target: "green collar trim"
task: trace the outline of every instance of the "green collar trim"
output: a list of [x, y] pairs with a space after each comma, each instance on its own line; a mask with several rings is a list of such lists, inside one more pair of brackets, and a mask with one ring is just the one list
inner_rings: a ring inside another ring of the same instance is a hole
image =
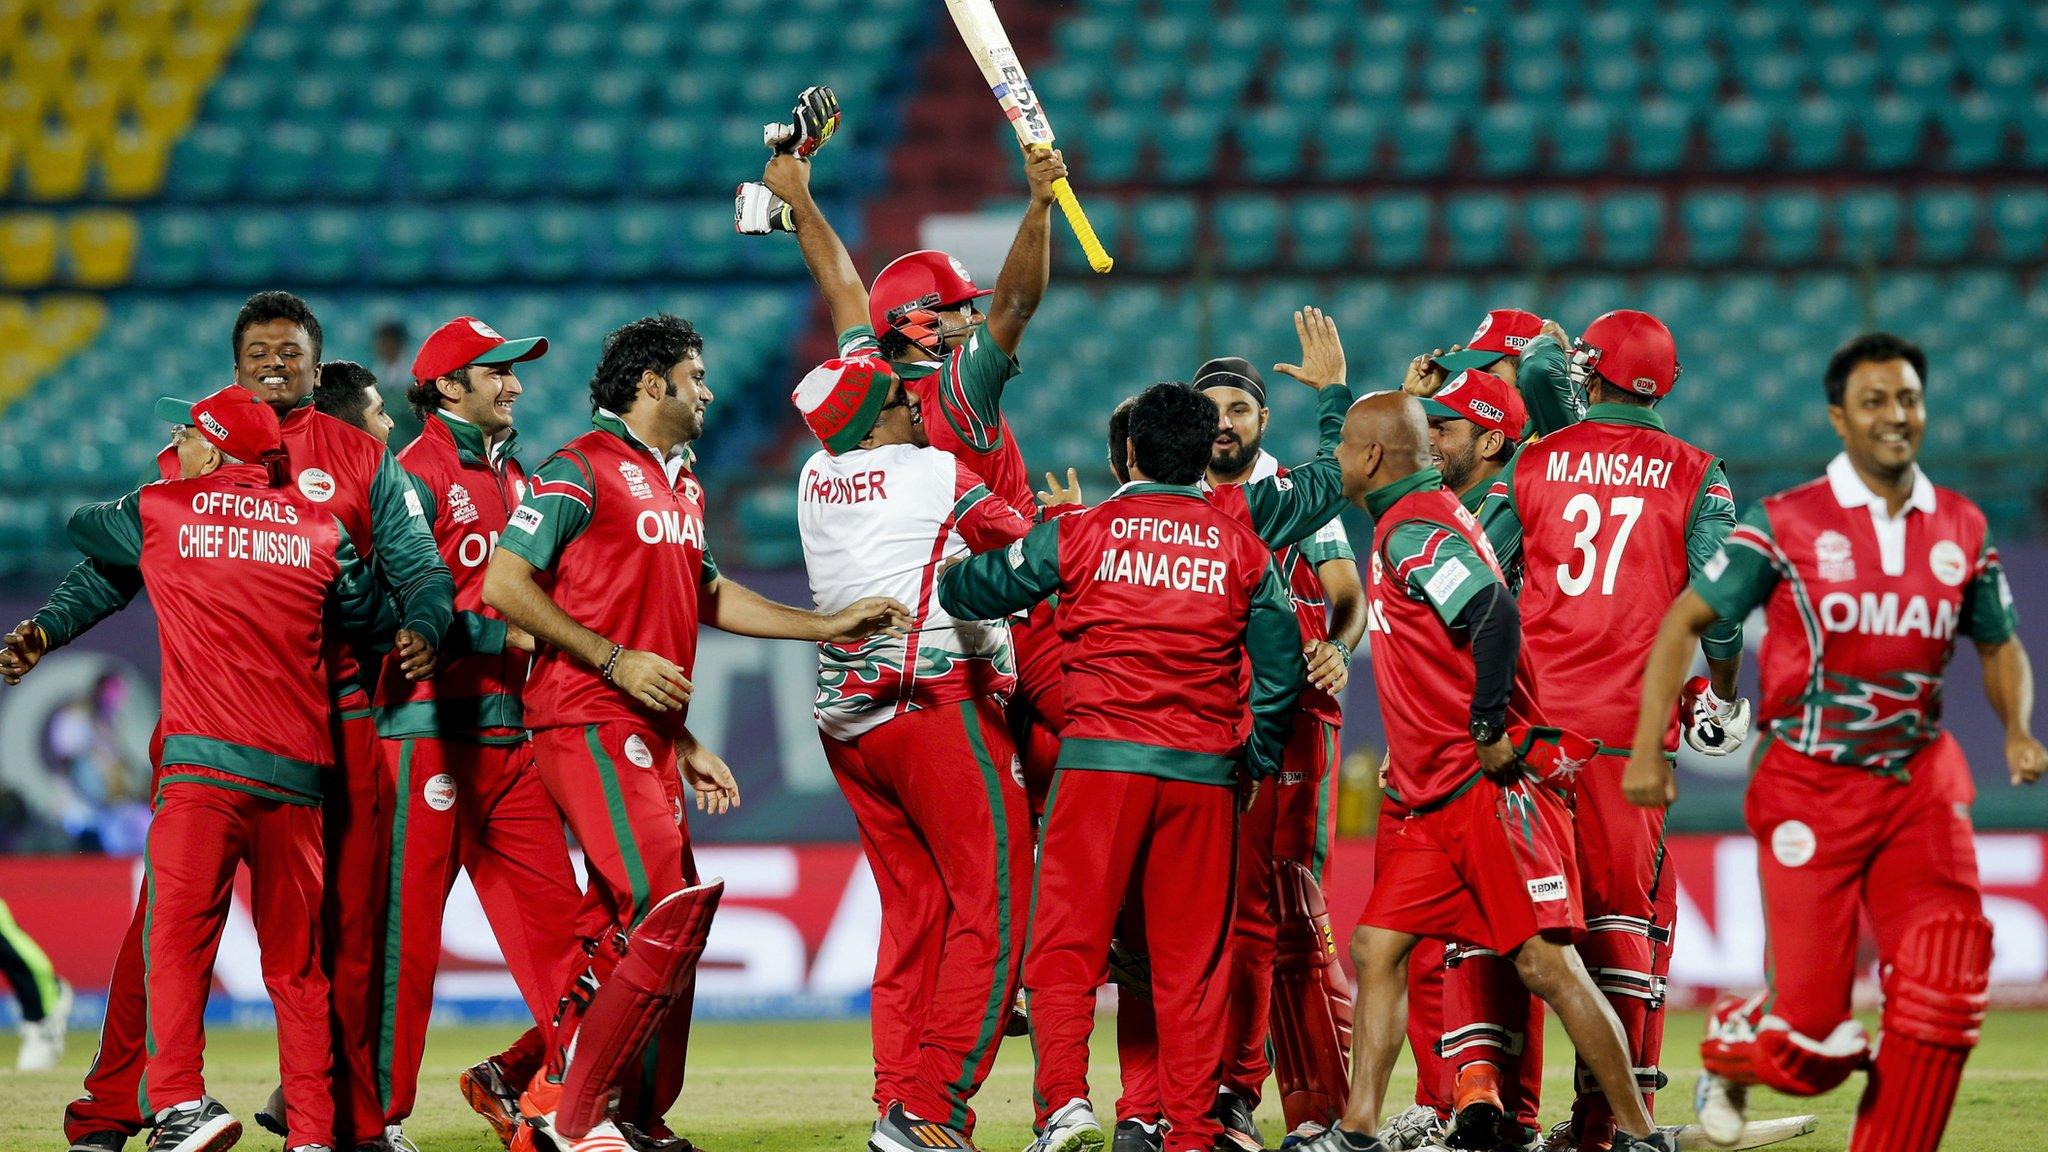
[[1651, 408], [1622, 403], [1610, 403], [1591, 404], [1586, 411], [1585, 420], [1614, 424], [1623, 424], [1648, 427], [1664, 433], [1667, 429], [1659, 414]]
[[1160, 494], [1183, 495], [1198, 499], [1207, 500], [1199, 487], [1195, 485], [1177, 485], [1147, 481], [1130, 481], [1121, 486], [1114, 495], [1118, 496]]
[[509, 428], [499, 446], [496, 460], [492, 459], [489, 447], [480, 429], [470, 422], [452, 416], [442, 410], [436, 410], [433, 414], [436, 418], [435, 423], [452, 437], [460, 459], [466, 463], [474, 463], [494, 467], [513, 456], [516, 451], [517, 431]]
[[1376, 519], [1395, 503], [1410, 494], [1442, 486], [1442, 475], [1436, 468], [1425, 468], [1401, 480], [1366, 494], [1366, 510]]

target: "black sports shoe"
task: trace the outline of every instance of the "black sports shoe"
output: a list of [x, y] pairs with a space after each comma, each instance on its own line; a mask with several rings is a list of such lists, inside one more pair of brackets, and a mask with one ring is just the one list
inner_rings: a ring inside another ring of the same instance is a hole
[[1229, 1142], [1245, 1152], [1264, 1152], [1263, 1138], [1256, 1125], [1251, 1104], [1231, 1091], [1221, 1090], [1218, 1094], [1210, 1115], [1225, 1129], [1223, 1135]]
[[1611, 1146], [1611, 1152], [1678, 1152], [1678, 1143], [1675, 1129], [1660, 1129], [1645, 1137], [1632, 1137], [1625, 1133], [1617, 1132]]
[[1149, 1127], [1135, 1119], [1124, 1119], [1115, 1124], [1110, 1152], [1162, 1152], [1164, 1135], [1163, 1127], [1157, 1125]]
[[613, 1120], [621, 1134], [635, 1152], [695, 1152], [695, 1145], [686, 1138], [665, 1130], [658, 1133], [650, 1132], [623, 1120]]
[[941, 1122], [917, 1118], [907, 1113], [900, 1102], [892, 1102], [888, 1110], [876, 1123], [867, 1146], [870, 1152], [959, 1152], [975, 1148], [965, 1134]]
[[71, 1143], [67, 1152], [121, 1152], [128, 1136], [112, 1129], [87, 1133]]
[[242, 1126], [220, 1103], [209, 1096], [203, 1096], [197, 1100], [156, 1112], [154, 1126], [147, 1145], [150, 1152], [224, 1152], [241, 1138]]
[[288, 1137], [289, 1133], [287, 1110], [281, 1084], [273, 1088], [264, 1106], [254, 1113], [253, 1118], [260, 1127], [280, 1137]]

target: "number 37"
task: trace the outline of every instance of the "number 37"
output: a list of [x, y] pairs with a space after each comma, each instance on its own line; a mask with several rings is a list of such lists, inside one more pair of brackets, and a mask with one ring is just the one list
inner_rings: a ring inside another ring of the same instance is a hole
[[1572, 544], [1577, 554], [1571, 563], [1556, 566], [1558, 586], [1568, 596], [1579, 596], [1588, 592], [1596, 567], [1600, 568], [1600, 595], [1613, 594], [1618, 566], [1634, 526], [1643, 509], [1644, 499], [1638, 496], [1616, 496], [1609, 503], [1607, 523], [1616, 524], [1603, 566], [1595, 540], [1602, 535], [1603, 519], [1598, 500], [1591, 494], [1581, 493], [1572, 497], [1563, 510], [1563, 518], [1578, 527]]

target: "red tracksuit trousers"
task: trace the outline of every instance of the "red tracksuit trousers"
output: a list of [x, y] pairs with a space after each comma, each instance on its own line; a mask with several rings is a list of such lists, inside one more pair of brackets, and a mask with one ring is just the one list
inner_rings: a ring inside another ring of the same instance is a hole
[[323, 855], [319, 807], [282, 801], [243, 790], [231, 776], [173, 764], [164, 770], [147, 843], [143, 946], [146, 962], [148, 1064], [139, 1105], [144, 1115], [205, 1096], [203, 1015], [212, 983], [213, 967], [230, 906], [236, 867], [246, 862], [251, 878], [252, 916], [260, 947], [264, 980], [276, 1012], [281, 1071], [291, 1130], [286, 1145], [333, 1144], [328, 988], [319, 960]]
[[583, 895], [575, 880], [561, 817], [538, 776], [530, 743], [499, 745], [459, 740], [381, 740], [387, 795], [394, 798], [382, 952], [400, 959], [381, 974], [375, 1068], [387, 1124], [400, 1124], [412, 1113], [433, 999], [445, 905], [460, 870], [467, 869], [511, 974], [540, 1031], [540, 1041], [551, 1046], [557, 998], [583, 959], [575, 925]]
[[909, 1113], [971, 1133], [975, 1118], [969, 1103], [994, 1062], [1022, 970], [1033, 855], [1028, 803], [1011, 770], [1016, 758], [1001, 705], [986, 697], [901, 715], [849, 742], [823, 737], [826, 756], [858, 822], [862, 846], [881, 896], [882, 926], [871, 999], [876, 1105], [882, 1110], [899, 1100]]
[[[341, 763], [327, 778], [320, 825], [326, 848], [321, 940], [323, 967], [330, 989], [330, 1030], [333, 1046], [333, 1107], [340, 1146], [382, 1135], [382, 1111], [371, 1070], [375, 978], [381, 935], [384, 850], [374, 727], [367, 710], [338, 716], [336, 743]], [[84, 1081], [85, 1094], [67, 1107], [64, 1122], [66, 1138], [74, 1141], [92, 1132], [114, 1131], [129, 1137], [142, 1131], [143, 1118], [138, 1109], [145, 1063], [146, 1009], [143, 938], [148, 887], [146, 878], [110, 977], [99, 1049]]]
[[[583, 726], [536, 729], [531, 746], [541, 781], [585, 853], [589, 886], [574, 923], [589, 959], [564, 981], [554, 1043], [546, 1073], [559, 1081], [583, 1008], [619, 959], [624, 941], [654, 903], [699, 881], [684, 813], [686, 805], [673, 742], [641, 722], [618, 721]], [[680, 1095], [684, 1077], [694, 985], [682, 992], [666, 1016], [640, 1077], [620, 1086], [620, 1117], [645, 1129], [660, 1120]]]
[[1096, 991], [1107, 979], [1109, 944], [1127, 897], [1142, 902], [1142, 949], [1150, 958], [1154, 1010], [1161, 1021], [1157, 1067], [1168, 1152], [1208, 1150], [1221, 1131], [1209, 1114], [1217, 1091], [1228, 1000], [1229, 939], [1235, 886], [1237, 795], [1235, 788], [1120, 772], [1067, 769], [1056, 774], [1048, 799], [1024, 973], [1037, 1063], [1035, 1087], [1037, 1125], [1075, 1098], [1089, 1098], [1087, 1073]]

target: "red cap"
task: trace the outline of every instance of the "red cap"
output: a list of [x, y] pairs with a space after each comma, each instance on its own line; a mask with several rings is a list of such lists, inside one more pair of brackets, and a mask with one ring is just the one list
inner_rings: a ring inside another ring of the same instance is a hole
[[1462, 350], [1435, 358], [1436, 363], [1451, 373], [1477, 368], [1486, 368], [1505, 356], [1519, 355], [1529, 341], [1541, 333], [1542, 319], [1533, 313], [1517, 309], [1497, 309], [1489, 311]]
[[904, 255], [891, 262], [876, 277], [870, 290], [870, 324], [878, 336], [893, 329], [902, 329], [921, 345], [925, 342], [907, 329], [918, 326], [911, 314], [946, 309], [991, 294], [992, 289], [979, 289], [958, 259], [937, 250], [919, 250]]
[[1648, 397], [1663, 397], [1673, 390], [1680, 372], [1673, 338], [1667, 326], [1653, 316], [1637, 310], [1619, 309], [1603, 314], [1591, 323], [1579, 339], [1573, 353], [1574, 366], [1598, 376], [1609, 384]]
[[167, 422], [190, 426], [225, 455], [243, 463], [257, 463], [267, 455], [282, 451], [281, 428], [276, 413], [253, 393], [237, 385], [230, 385], [196, 402], [188, 402], [168, 397], [158, 399], [154, 409], [156, 415]]
[[1422, 401], [1427, 415], [1470, 421], [1484, 429], [1502, 432], [1510, 443], [1520, 442], [1527, 419], [1526, 407], [1517, 390], [1495, 375], [1481, 370], [1471, 369], [1459, 373], [1432, 396]]
[[423, 343], [412, 364], [412, 376], [417, 381], [429, 381], [475, 364], [508, 364], [536, 359], [545, 354], [549, 343], [543, 336], [508, 340], [476, 318], [461, 315], [438, 328]]
[[887, 362], [875, 354], [842, 359], [829, 359], [806, 375], [791, 395], [805, 422], [830, 455], [838, 455], [856, 448], [876, 423], [895, 377]]

